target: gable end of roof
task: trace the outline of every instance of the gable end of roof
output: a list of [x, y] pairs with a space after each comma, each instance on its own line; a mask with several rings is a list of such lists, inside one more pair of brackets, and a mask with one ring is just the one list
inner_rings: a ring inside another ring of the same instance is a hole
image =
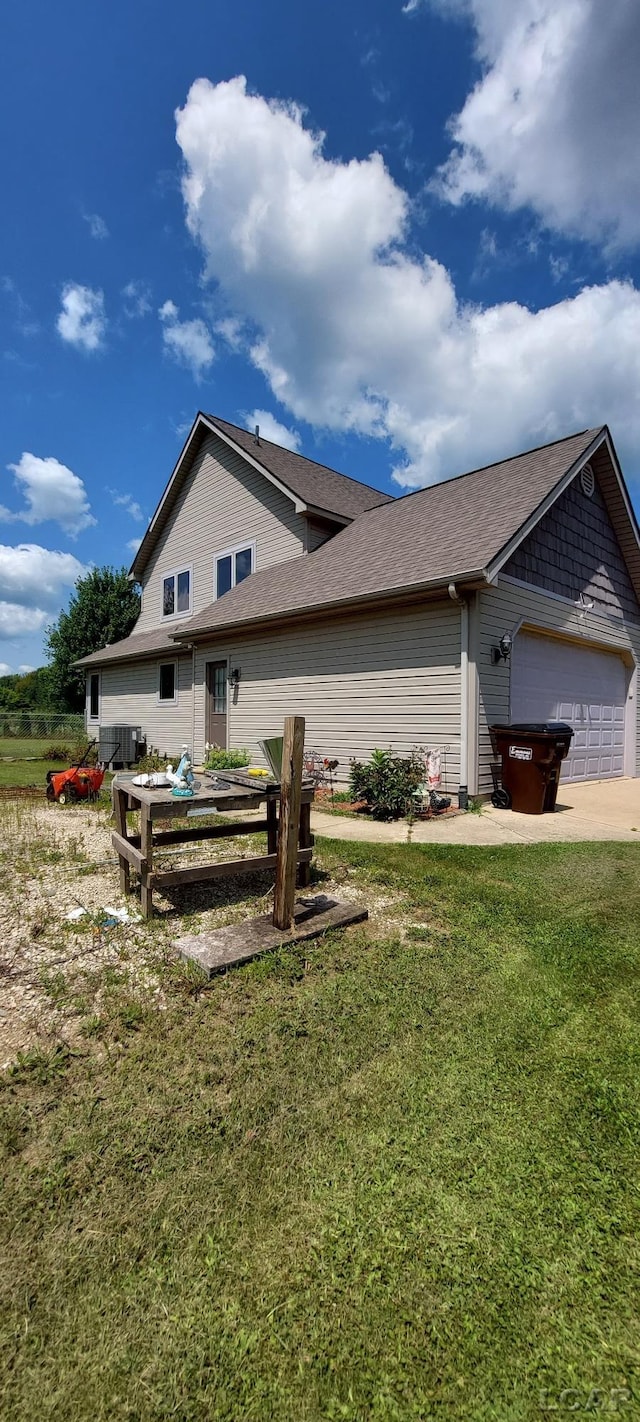
[[212, 434], [231, 448], [295, 504], [297, 512], [314, 514], [344, 526], [366, 509], [392, 501], [394, 497], [269, 441], [261, 440], [257, 445], [254, 435], [215, 416], [199, 411], [131, 566], [129, 576], [133, 580], [140, 579], [157, 540], [168, 521], [180, 490], [194, 463], [206, 434]]

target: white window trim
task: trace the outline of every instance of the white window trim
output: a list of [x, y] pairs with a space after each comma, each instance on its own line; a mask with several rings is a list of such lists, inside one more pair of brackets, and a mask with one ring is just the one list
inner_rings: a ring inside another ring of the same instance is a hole
[[[193, 565], [183, 565], [175, 569], [169, 569], [161, 574], [161, 616], [163, 621], [170, 621], [192, 615], [193, 601]], [[179, 574], [189, 573], [189, 606], [187, 610], [181, 611], [176, 610], [168, 615], [164, 611], [164, 582], [170, 578], [174, 578], [174, 602], [177, 606], [177, 581]]]
[[[98, 725], [100, 721], [101, 701], [101, 674], [90, 672], [89, 674], [87, 692], [87, 723], [93, 725]], [[96, 716], [91, 716], [91, 683], [92, 677], [97, 675], [98, 679], [98, 712]]]
[[[248, 540], [233, 546], [228, 547], [220, 551], [214, 555], [213, 566], [213, 600], [218, 600], [217, 587], [217, 565], [218, 561], [226, 557], [230, 557], [233, 559], [236, 554], [250, 549], [252, 560], [251, 576], [256, 570], [256, 540]], [[232, 560], [232, 574], [235, 574], [235, 562]], [[232, 580], [231, 588], [235, 587], [237, 584]]]
[[[157, 703], [161, 706], [169, 706], [178, 704], [178, 662], [169, 659], [158, 662], [157, 669], [157, 690], [156, 697]], [[174, 694], [173, 698], [161, 698], [160, 693], [161, 667], [171, 665], [174, 667]]]

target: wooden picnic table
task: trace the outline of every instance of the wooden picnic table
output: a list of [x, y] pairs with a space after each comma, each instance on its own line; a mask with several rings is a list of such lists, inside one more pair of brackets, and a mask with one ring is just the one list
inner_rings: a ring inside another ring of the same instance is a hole
[[[153, 891], [233, 875], [275, 868], [277, 859], [279, 785], [272, 781], [263, 784], [237, 774], [226, 774], [217, 782], [203, 778], [200, 788], [189, 798], [173, 797], [169, 789], [135, 786], [130, 779], [115, 779], [111, 788], [116, 829], [112, 834], [112, 844], [118, 854], [121, 892], [131, 893], [130, 872], [134, 868], [140, 879], [142, 912], [146, 918], [151, 917]], [[154, 850], [265, 831], [267, 835], [267, 854], [221, 861], [175, 869], [154, 869]], [[306, 781], [302, 789], [297, 858], [299, 885], [305, 887], [309, 882], [313, 843], [310, 827], [310, 810], [315, 787]], [[186, 817], [189, 810], [218, 812], [256, 809], [265, 801], [267, 810], [264, 818], [209, 825], [198, 824], [195, 816], [189, 825], [167, 830], [158, 829], [158, 821]], [[126, 813], [132, 810], [140, 814], [140, 832], [130, 833]]]

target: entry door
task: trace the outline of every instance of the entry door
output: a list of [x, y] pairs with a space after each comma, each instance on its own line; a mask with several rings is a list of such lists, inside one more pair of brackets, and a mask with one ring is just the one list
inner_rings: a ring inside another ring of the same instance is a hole
[[205, 740], [223, 749], [227, 749], [227, 661], [208, 662], [206, 666], [206, 715]]
[[570, 751], [562, 766], [561, 780], [565, 782], [617, 777], [624, 774], [626, 669], [620, 657], [585, 645], [578, 645], [546, 637], [520, 633], [514, 640], [511, 671], [511, 720], [516, 721], [559, 720], [568, 722], [575, 729]]

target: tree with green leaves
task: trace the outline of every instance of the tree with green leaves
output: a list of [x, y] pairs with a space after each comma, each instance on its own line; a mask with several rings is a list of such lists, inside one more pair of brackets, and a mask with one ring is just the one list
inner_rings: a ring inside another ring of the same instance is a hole
[[101, 567], [93, 570], [77, 580], [66, 611], [61, 612], [56, 622], [47, 629], [45, 643], [47, 652], [52, 691], [57, 705], [71, 711], [83, 711], [85, 702], [85, 672], [73, 666], [76, 660], [129, 636], [140, 613], [140, 595], [134, 584], [130, 583], [126, 568]]
[[54, 693], [51, 686], [49, 668], [41, 667], [28, 672], [10, 674], [0, 677], [0, 709], [5, 710], [19, 709], [24, 710], [47, 708], [55, 709]]

